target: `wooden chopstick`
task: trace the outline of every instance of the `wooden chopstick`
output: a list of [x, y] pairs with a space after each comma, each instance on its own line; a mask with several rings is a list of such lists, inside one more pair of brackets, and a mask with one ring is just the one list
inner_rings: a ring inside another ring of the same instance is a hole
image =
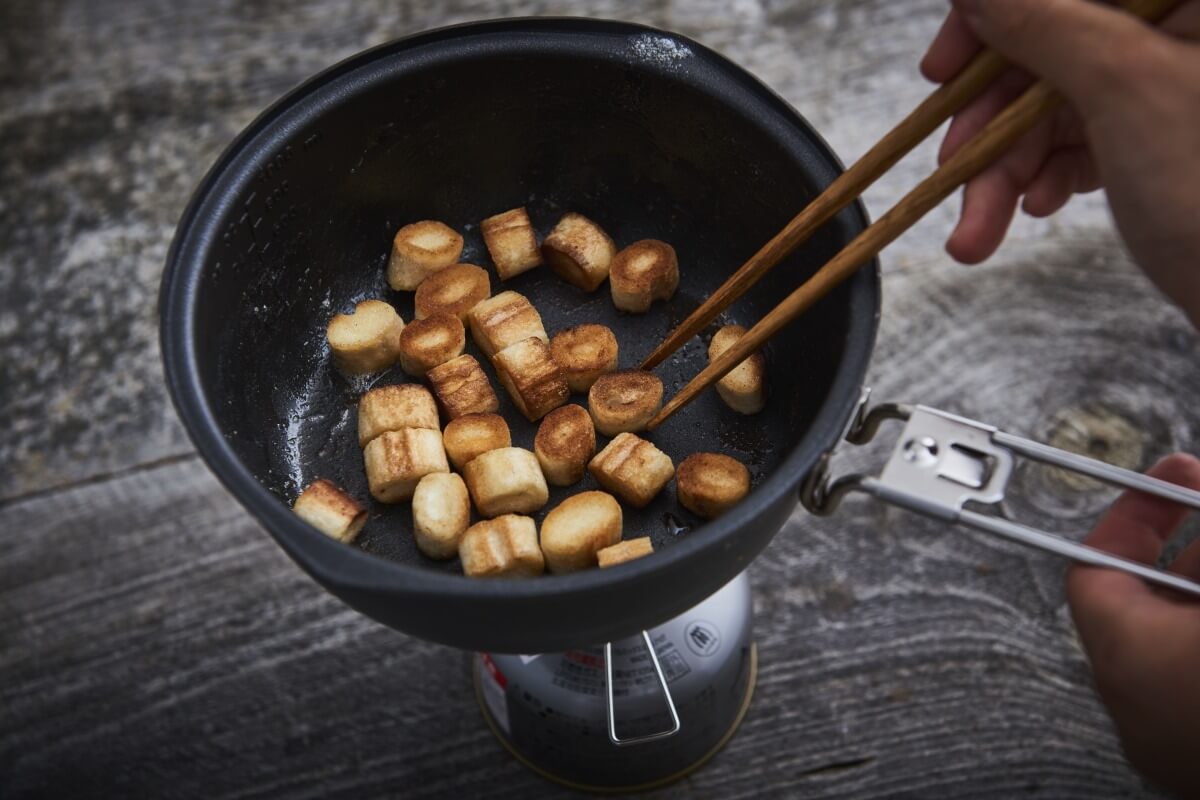
[[856, 162], [838, 177], [731, 276], [676, 328], [642, 363], [641, 370], [652, 369], [695, 335], [826, 222], [849, 204], [946, 120], [993, 82], [1007, 66], [1007, 61], [994, 51], [984, 49], [954, 79], [935, 90]]
[[[806, 282], [794, 291], [721, 355], [693, 378], [646, 426], [652, 430], [764, 345], [769, 338], [807, 309], [903, 233], [962, 184], [980, 172], [1003, 153], [1047, 112], [1062, 102], [1061, 96], [1045, 82], [1037, 82], [886, 213], [855, 238]], [[1124, 4], [1129, 12], [1146, 20], [1157, 21], [1177, 4], [1180, 0], [1131, 0]]]

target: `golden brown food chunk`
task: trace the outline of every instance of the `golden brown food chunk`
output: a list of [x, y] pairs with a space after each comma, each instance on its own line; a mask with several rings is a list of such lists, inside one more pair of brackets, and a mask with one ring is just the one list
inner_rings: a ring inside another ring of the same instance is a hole
[[459, 554], [465, 574], [470, 577], [531, 577], [544, 573], [544, 560], [538, 542], [536, 524], [530, 517], [509, 514], [479, 522], [468, 529], [459, 546]]
[[639, 558], [654, 553], [650, 537], [641, 537], [619, 542], [611, 546], [604, 548], [597, 552], [597, 559], [600, 568], [607, 568]]
[[440, 312], [455, 315], [465, 324], [469, 312], [476, 305], [490, 296], [490, 282], [486, 270], [474, 265], [462, 263], [453, 265], [437, 272], [427, 278], [417, 287], [414, 298], [414, 317], [419, 320]]
[[664, 389], [661, 379], [652, 373], [638, 370], [626, 370], [601, 375], [588, 392], [588, 407], [597, 430], [608, 437], [623, 432], [641, 431], [661, 408]]
[[393, 365], [399, 359], [399, 343], [404, 327], [403, 321], [391, 305], [378, 299], [359, 302], [351, 314], [339, 314], [334, 316], [327, 327], [327, 337], [335, 366], [343, 372], [350, 374], [364, 374], [383, 370]]
[[679, 465], [676, 475], [676, 488], [679, 501], [684, 507], [706, 519], [715, 518], [743, 499], [750, 490], [750, 475], [748, 469], [738, 460], [723, 454], [701, 452], [690, 455]]
[[644, 507], [664, 488], [675, 472], [671, 458], [649, 442], [631, 433], [620, 433], [589, 462], [589, 471], [604, 488], [636, 507]]
[[490, 358], [505, 348], [526, 338], [535, 337], [547, 342], [549, 341], [539, 314], [526, 297], [516, 292], [506, 291], [481, 302], [474, 307], [469, 315], [472, 337], [479, 348]]
[[461, 321], [454, 315], [439, 313], [422, 319], [415, 320], [406, 327], [400, 338], [400, 361], [402, 369], [410, 375], [423, 376], [430, 369], [462, 355], [466, 342], [465, 330]]
[[569, 389], [558, 365], [551, 353], [549, 345], [542, 339], [531, 337], [509, 346], [495, 355], [492, 362], [500, 381], [508, 391], [519, 411], [531, 421], [536, 421], [552, 410], [566, 403], [569, 397]]
[[480, 229], [486, 245], [501, 280], [506, 280], [541, 264], [542, 258], [538, 248], [535, 233], [525, 208], [519, 207], [482, 220]]
[[298, 516], [328, 536], [341, 542], [350, 543], [355, 539], [367, 519], [366, 509], [329, 480], [319, 479], [309, 485], [294, 501], [293, 510]]
[[580, 214], [568, 212], [559, 222], [546, 238], [542, 246], [543, 257], [552, 270], [566, 281], [586, 291], [593, 291], [608, 277], [610, 265], [616, 252], [613, 240], [596, 223]]
[[555, 333], [550, 343], [552, 355], [563, 371], [564, 375], [571, 392], [586, 393], [600, 376], [616, 369], [618, 361], [618, 343], [611, 329], [600, 324], [584, 324]]
[[435, 401], [428, 389], [418, 384], [401, 384], [373, 388], [360, 398], [358, 408], [358, 440], [361, 448], [384, 431], [393, 431], [405, 428], [423, 428], [439, 430], [439, 419]]
[[449, 421], [470, 413], [493, 413], [499, 409], [498, 399], [484, 371], [476, 359], [470, 355], [462, 355], [429, 370], [426, 374], [438, 403]]
[[572, 485], [582, 480], [588, 462], [595, 453], [596, 435], [593, 423], [587, 411], [578, 405], [569, 404], [550, 412], [543, 419], [535, 436], [534, 451], [548, 483], [558, 486]]
[[674, 293], [679, 283], [679, 269], [675, 251], [669, 244], [656, 240], [641, 240], [630, 245], [615, 255], [610, 268], [610, 285], [614, 304], [617, 308], [628, 312], [641, 313], [648, 311], [653, 300], [668, 300]]
[[[717, 382], [717, 392], [724, 402], [732, 409], [742, 414], [753, 414], [762, 410], [765, 405], [765, 381], [766, 365], [765, 358], [761, 352], [754, 352]], [[726, 325], [715, 333], [707, 350], [710, 363], [727, 350], [748, 331], [740, 325]]]
[[505, 420], [500, 415], [492, 413], [472, 413], [450, 420], [443, 432], [444, 445], [453, 468], [461, 471], [465, 465], [479, 455], [488, 451], [511, 446], [511, 433]]
[[548, 488], [536, 458], [532, 452], [517, 447], [507, 447], [488, 451], [479, 455], [464, 466], [463, 475], [475, 507], [482, 516], [493, 517], [508, 513], [531, 513], [543, 507], [548, 499]]
[[370, 493], [380, 502], [394, 503], [410, 499], [422, 477], [432, 473], [449, 471], [440, 431], [420, 428], [404, 428], [399, 430], [383, 432], [368, 443], [363, 451]]
[[426, 220], [404, 226], [395, 234], [388, 269], [388, 282], [393, 290], [415, 290], [421, 282], [433, 274], [456, 263], [461, 255], [464, 243], [461, 235], [441, 222]]
[[565, 573], [597, 566], [597, 551], [621, 541], [623, 516], [620, 505], [611, 495], [600, 491], [587, 491], [569, 497], [547, 514], [541, 526], [540, 541], [546, 565], [551, 573]]
[[418, 482], [412, 500], [414, 535], [418, 549], [428, 557], [438, 559], [452, 558], [457, 552], [459, 544], [469, 525], [470, 503], [467, 489], [461, 477], [453, 473], [432, 473], [425, 476]]

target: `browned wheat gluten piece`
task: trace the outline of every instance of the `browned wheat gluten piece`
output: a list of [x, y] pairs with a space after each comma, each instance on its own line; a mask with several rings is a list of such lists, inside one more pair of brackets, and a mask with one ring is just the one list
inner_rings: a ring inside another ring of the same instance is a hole
[[610, 265], [616, 251], [613, 241], [596, 223], [580, 214], [572, 213], [565, 214], [543, 242], [542, 254], [549, 267], [566, 281], [586, 291], [593, 291], [608, 277]]
[[604, 488], [635, 507], [644, 507], [664, 488], [675, 472], [671, 458], [649, 442], [631, 433], [620, 433], [589, 462], [589, 471]]
[[422, 477], [432, 473], [450, 472], [439, 430], [405, 428], [400, 430], [384, 432], [369, 442], [364, 449], [364, 458], [370, 492], [379, 502], [394, 503], [410, 499]]
[[563, 371], [564, 376], [571, 391], [579, 393], [587, 392], [599, 377], [616, 369], [618, 361], [618, 344], [612, 329], [600, 324], [583, 324], [555, 333], [550, 342], [552, 355]]
[[507, 514], [493, 519], [481, 521], [468, 528], [459, 545], [459, 554], [465, 574], [470, 577], [529, 577], [542, 574], [544, 570], [544, 559], [539, 546], [536, 524], [531, 517]]
[[451, 420], [446, 426], [443, 432], [444, 447], [454, 468], [461, 471], [469, 462], [482, 453], [492, 450], [511, 446], [511, 434], [507, 422], [500, 415], [492, 413], [473, 413]]
[[481, 302], [474, 307], [469, 315], [469, 320], [472, 336], [478, 347], [490, 358], [503, 349], [524, 339], [534, 337], [549, 341], [539, 314], [526, 297], [516, 292], [506, 291]]
[[335, 315], [327, 326], [327, 337], [335, 366], [343, 372], [350, 374], [363, 374], [380, 371], [393, 365], [399, 359], [400, 339], [404, 326], [402, 319], [390, 304], [379, 300], [367, 300], [358, 303], [352, 313]]
[[429, 370], [426, 374], [438, 403], [449, 421], [470, 413], [495, 413], [499, 407], [498, 399], [484, 371], [476, 359], [470, 355], [462, 355]]
[[492, 362], [500, 381], [508, 391], [519, 411], [531, 421], [536, 421], [552, 410], [564, 404], [569, 399], [569, 389], [558, 365], [551, 353], [549, 345], [542, 339], [531, 337], [509, 346], [495, 355]]
[[437, 559], [450, 559], [457, 553], [459, 544], [469, 524], [470, 514], [470, 502], [467, 489], [461, 477], [453, 473], [431, 473], [421, 478], [416, 487], [412, 500], [414, 538], [418, 549], [426, 556]]
[[545, 505], [549, 497], [548, 488], [535, 455], [530, 451], [515, 447], [507, 447], [488, 451], [479, 455], [464, 466], [463, 475], [475, 507], [482, 516], [493, 517], [508, 513], [532, 513]]
[[639, 558], [654, 553], [650, 537], [641, 537], [623, 541], [600, 550], [596, 553], [598, 562], [600, 568], [607, 568]]
[[661, 407], [664, 389], [661, 379], [652, 373], [638, 370], [625, 370], [602, 375], [596, 380], [588, 394], [589, 411], [598, 431], [608, 437], [623, 432], [641, 431]]
[[415, 290], [423, 280], [436, 272], [457, 263], [463, 248], [463, 237], [442, 222], [426, 220], [404, 226], [395, 234], [387, 274], [389, 285], [396, 290]]
[[[753, 414], [762, 410], [765, 405], [765, 388], [766, 366], [765, 358], [761, 352], [757, 352], [744, 360], [718, 381], [716, 388], [719, 395], [730, 408], [742, 414]], [[710, 363], [716, 359], [746, 333], [746, 329], [739, 325], [727, 325], [718, 330], [713, 337], [707, 350]]]
[[438, 313], [422, 319], [413, 320], [405, 329], [400, 338], [400, 366], [406, 373], [419, 377], [425, 375], [428, 370], [461, 355], [466, 345], [465, 330], [461, 321], [453, 314]]
[[425, 387], [418, 384], [401, 384], [373, 388], [360, 398], [358, 408], [358, 440], [361, 448], [384, 431], [392, 431], [404, 428], [418, 428], [439, 429], [438, 413], [434, 397]]
[[547, 481], [555, 486], [568, 486], [579, 482], [583, 478], [587, 464], [594, 454], [596, 447], [596, 434], [590, 415], [581, 406], [569, 404], [550, 412], [542, 420], [534, 440], [534, 451]]
[[318, 479], [309, 485], [294, 501], [293, 510], [298, 516], [328, 536], [341, 542], [350, 543], [355, 539], [367, 519], [367, 513], [364, 507], [330, 481], [325, 479]]
[[506, 280], [541, 264], [542, 258], [538, 248], [535, 233], [525, 208], [519, 207], [482, 220], [480, 229], [486, 245], [501, 280]]
[[540, 535], [541, 548], [548, 568], [552, 573], [565, 573], [597, 566], [597, 551], [621, 541], [623, 517], [620, 505], [611, 495], [600, 491], [587, 491], [569, 497], [549, 512], [542, 523]]
[[675, 251], [670, 245], [660, 241], [647, 239], [636, 242], [621, 250], [613, 259], [610, 270], [610, 285], [614, 304], [617, 308], [628, 312], [641, 313], [648, 311], [654, 300], [667, 300], [673, 295], [679, 283], [679, 268]]
[[699, 452], [688, 456], [679, 466], [676, 473], [676, 489], [679, 502], [687, 509], [706, 519], [715, 518], [743, 499], [750, 490], [750, 475], [748, 469], [738, 460], [723, 454]]
[[486, 270], [471, 264], [459, 263], [438, 271], [421, 282], [414, 295], [414, 319], [423, 319], [439, 312], [448, 313], [458, 317], [465, 324], [469, 312], [476, 305], [490, 296], [490, 281]]

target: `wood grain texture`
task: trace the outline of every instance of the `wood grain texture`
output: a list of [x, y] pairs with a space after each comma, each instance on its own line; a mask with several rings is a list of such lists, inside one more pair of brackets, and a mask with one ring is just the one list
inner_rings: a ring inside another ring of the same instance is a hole
[[[946, 7], [942, 2], [794, 0], [600, 2], [317, 2], [248, 4], [208, 0], [187, 4], [58, 2], [0, 7], [0, 418], [0, 728], [0, 797], [90, 796], [519, 797], [567, 795], [520, 768], [497, 746], [476, 715], [464, 654], [402, 636], [345, 609], [298, 570], [192, 457], [159, 382], [153, 297], [171, 229], [193, 185], [227, 141], [275, 96], [327, 64], [391, 37], [441, 24], [516, 13], [582, 13], [626, 18], [674, 28], [726, 53], [756, 73], [807, 116], [847, 161], [859, 156], [929, 91], [914, 66]], [[739, 734], [710, 765], [659, 797], [1156, 797], [1122, 760], [1112, 728], [1095, 696], [1062, 599], [1063, 563], [976, 534], [956, 531], [869, 501], [851, 500], [830, 520], [797, 513], [753, 567], [762, 666], [757, 698]], [[1131, 265], [1111, 230], [1103, 201], [1093, 195], [1047, 221], [1019, 220], [1003, 252], [985, 267], [955, 267], [941, 251], [957, 205], [944, 203], [883, 253], [884, 309], [871, 379], [879, 399], [923, 402], [1142, 467], [1172, 449], [1198, 450], [1198, 339], [1180, 314], [1166, 306]], [[1021, 497], [1004, 509], [1014, 519], [1072, 533], [1088, 528], [1112, 495], [1039, 468], [1017, 474]], [[935, 144], [929, 141], [866, 193], [871, 211], [887, 209], [931, 169]], [[885, 442], [840, 455], [839, 469], [881, 464]]]

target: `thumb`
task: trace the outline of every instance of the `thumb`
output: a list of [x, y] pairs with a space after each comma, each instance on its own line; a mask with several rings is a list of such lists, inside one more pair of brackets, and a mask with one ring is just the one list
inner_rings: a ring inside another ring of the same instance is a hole
[[952, 4], [977, 36], [1011, 61], [1044, 79], [1064, 94], [1085, 115], [1109, 103], [1123, 75], [1123, 58], [1156, 34], [1140, 20], [1122, 9], [1083, 0], [951, 0]]

